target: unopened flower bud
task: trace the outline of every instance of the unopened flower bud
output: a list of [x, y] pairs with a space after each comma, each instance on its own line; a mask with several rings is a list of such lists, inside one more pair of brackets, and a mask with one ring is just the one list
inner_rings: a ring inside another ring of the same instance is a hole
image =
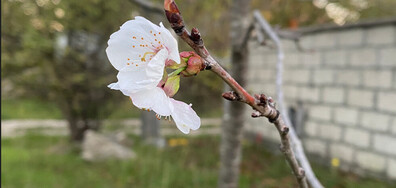
[[180, 64], [177, 64], [175, 61], [171, 60], [166, 61], [165, 66], [167, 68], [174, 69], [178, 69], [184, 67], [188, 66], [187, 65], [186, 61], [185, 60], [181, 58], [181, 60]]
[[181, 59], [187, 62], [187, 66], [185, 70], [180, 73], [185, 77], [197, 75], [200, 71], [204, 69], [204, 63], [201, 57], [194, 52], [182, 52], [181, 54], [180, 52]]
[[167, 96], [172, 97], [177, 93], [180, 85], [180, 77], [179, 75], [175, 75], [175, 76], [168, 77], [164, 85], [163, 84], [163, 89]]

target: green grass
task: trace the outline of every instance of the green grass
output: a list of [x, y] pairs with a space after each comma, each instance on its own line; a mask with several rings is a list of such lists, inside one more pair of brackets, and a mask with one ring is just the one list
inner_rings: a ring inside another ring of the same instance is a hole
[[[58, 106], [51, 102], [32, 98], [22, 99], [4, 99], [4, 97], [1, 101], [1, 120], [8, 119], [62, 119], [63, 117], [61, 112]], [[142, 111], [135, 107], [127, 97], [124, 102], [116, 106], [111, 106], [112, 110], [106, 118], [111, 119], [139, 118]], [[221, 117], [222, 112], [221, 109], [210, 109], [205, 112], [198, 114], [202, 117]], [[111, 103], [107, 105], [112, 105]]]
[[[219, 167], [219, 138], [206, 136], [193, 138], [188, 137], [189, 144], [185, 146], [168, 147], [163, 149], [157, 149], [140, 143], [138, 137], [131, 137], [134, 142], [133, 149], [138, 155], [137, 159], [126, 161], [112, 161], [93, 163], [83, 161], [79, 156], [77, 150], [69, 147], [65, 137], [58, 137], [40, 136], [36, 134], [30, 134], [23, 137], [2, 140], [1, 183], [2, 187], [10, 188], [31, 187], [138, 187], [146, 188], [172, 187], [216, 187]], [[295, 181], [283, 157], [272, 155], [265, 151], [263, 147], [250, 143], [244, 143], [243, 156], [241, 167], [240, 187], [296, 187]], [[317, 174], [326, 187], [342, 188], [369, 187], [391, 187], [391, 185], [370, 179], [363, 179], [356, 176], [335, 171], [315, 166]]]
[[61, 119], [62, 117], [61, 111], [59, 109], [55, 104], [49, 102], [41, 101], [37, 99], [1, 99], [1, 119], [57, 119]]

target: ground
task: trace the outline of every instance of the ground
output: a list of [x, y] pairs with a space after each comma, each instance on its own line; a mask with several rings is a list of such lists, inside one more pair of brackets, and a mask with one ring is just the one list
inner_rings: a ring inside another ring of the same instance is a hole
[[[168, 148], [160, 149], [142, 144], [136, 136], [130, 135], [133, 144], [129, 146], [138, 154], [137, 159], [126, 161], [111, 161], [95, 163], [82, 161], [77, 148], [71, 148], [66, 137], [58, 136], [47, 136], [39, 135], [34, 132], [21, 137], [2, 139], [2, 162], [1, 185], [6, 188], [33, 187], [142, 187], [146, 188], [171, 187], [216, 187], [218, 174], [219, 160], [219, 144], [220, 138], [216, 136], [182, 137], [167, 137]], [[243, 158], [241, 166], [241, 172], [240, 187], [283, 187], [295, 187], [295, 181], [283, 157], [268, 153], [263, 146], [248, 142], [243, 143]], [[329, 169], [313, 165], [319, 178], [326, 187], [343, 188], [354, 187], [365, 188], [381, 188], [392, 187], [392, 185], [376, 180], [360, 178], [354, 175], [342, 173], [334, 169]]]

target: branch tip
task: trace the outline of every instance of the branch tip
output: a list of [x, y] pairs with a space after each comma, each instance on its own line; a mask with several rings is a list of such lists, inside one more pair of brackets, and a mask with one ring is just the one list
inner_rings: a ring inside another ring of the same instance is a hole
[[167, 11], [180, 13], [177, 6], [174, 1], [175, 0], [164, 0], [164, 10]]
[[165, 14], [172, 28], [175, 32], [177, 35], [181, 35], [182, 32], [185, 26], [180, 12], [176, 4], [173, 0], [165, 0], [164, 2], [164, 6]]
[[192, 27], [190, 38], [196, 45], [201, 45], [199, 46], [203, 45], [203, 41], [201, 37], [201, 35], [198, 29], [194, 27], [193, 29]]

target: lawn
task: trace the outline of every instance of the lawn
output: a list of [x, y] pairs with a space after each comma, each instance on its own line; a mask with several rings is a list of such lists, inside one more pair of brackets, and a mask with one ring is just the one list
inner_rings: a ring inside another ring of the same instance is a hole
[[[33, 98], [28, 98], [12, 99], [2, 98], [1, 103], [1, 120], [12, 119], [63, 119], [62, 113], [58, 106], [54, 103], [49, 101], [45, 101]], [[133, 106], [129, 98], [125, 97], [125, 102], [122, 103], [114, 107], [114, 110], [112, 110], [103, 118], [110, 119], [118, 119], [135, 118], [139, 118], [141, 110]], [[203, 113], [199, 113], [200, 117], [211, 117], [209, 118], [217, 117], [221, 117], [223, 111], [219, 108], [212, 108], [207, 110]]]
[[[130, 136], [134, 144], [131, 146], [138, 156], [136, 159], [127, 161], [111, 161], [95, 163], [86, 162], [81, 159], [77, 150], [69, 147], [66, 137], [58, 137], [42, 136], [32, 133], [23, 137], [8, 139], [2, 139], [1, 183], [2, 187], [10, 188], [31, 187], [130, 187], [152, 188], [181, 187], [195, 187], [199, 188], [216, 187], [218, 174], [219, 160], [219, 137], [206, 136], [196, 137], [184, 137], [182, 142], [174, 142], [175, 137], [166, 138], [171, 143], [183, 143], [183, 145], [158, 149], [141, 143], [137, 136]], [[243, 157], [241, 167], [240, 187], [295, 187], [294, 179], [283, 157], [270, 154], [261, 146], [248, 142], [243, 143]], [[314, 166], [318, 176], [326, 187], [349, 188], [371, 188], [392, 187], [391, 185], [372, 179], [366, 179], [321, 167]]]

